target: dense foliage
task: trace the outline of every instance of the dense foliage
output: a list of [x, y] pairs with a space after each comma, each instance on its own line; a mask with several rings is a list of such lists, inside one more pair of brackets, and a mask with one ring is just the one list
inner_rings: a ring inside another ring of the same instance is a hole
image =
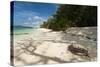
[[53, 17], [51, 17], [46, 21], [48, 22], [44, 22], [41, 26], [42, 27], [50, 29], [57, 31], [62, 30], [64, 31], [65, 30], [69, 27], [78, 27], [93, 26], [97, 26], [97, 7], [95, 6], [89, 6], [75, 5], [66, 5], [62, 4], [64, 5], [60, 5], [58, 9], [54, 15], [51, 16]]

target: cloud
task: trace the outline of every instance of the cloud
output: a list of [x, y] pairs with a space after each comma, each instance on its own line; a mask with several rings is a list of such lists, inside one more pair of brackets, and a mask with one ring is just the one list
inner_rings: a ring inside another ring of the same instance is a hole
[[26, 26], [29, 26], [34, 27], [32, 26], [36, 27], [39, 26], [42, 22], [47, 20], [46, 17], [41, 17], [37, 15], [30, 17], [28, 17], [26, 22], [24, 22], [25, 27]]
[[37, 16], [33, 16], [33, 24], [36, 23], [36, 24], [43, 23], [41, 22], [48, 20], [46, 19], [48, 18], [39, 16], [35, 15]]
[[29, 27], [33, 27], [33, 24], [29, 22], [24, 22], [23, 25]]
[[32, 18], [30, 17], [29, 16], [28, 21], [32, 21]]
[[26, 25], [31, 24], [29, 22], [25, 22], [24, 25]]
[[39, 13], [31, 11], [21, 11], [19, 12], [14, 12], [16, 16], [27, 17], [31, 17], [35, 15], [39, 15]]
[[36, 20], [43, 20], [45, 19], [39, 16], [33, 16], [33, 19]]

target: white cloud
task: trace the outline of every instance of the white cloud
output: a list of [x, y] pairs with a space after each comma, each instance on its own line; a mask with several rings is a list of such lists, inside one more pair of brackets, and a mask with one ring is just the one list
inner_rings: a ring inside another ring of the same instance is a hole
[[35, 15], [37, 16], [33, 16], [33, 20], [32, 24], [37, 25], [37, 24], [41, 24], [42, 22], [47, 20], [46, 17], [42, 17]]
[[21, 12], [17, 12], [16, 16], [19, 16], [28, 17], [26, 16], [30, 17], [31, 15], [31, 17], [35, 15], [38, 15], [39, 13], [31, 11], [19, 11]]
[[35, 26], [35, 27], [40, 25], [42, 22], [48, 20], [44, 17], [41, 17], [36, 15], [36, 16], [31, 17], [31, 16], [27, 18], [27, 21], [25, 22], [24, 23], [25, 26]]
[[41, 21], [35, 21], [31, 23], [34, 25], [36, 25], [41, 23]]
[[27, 25], [30, 23], [26, 22], [23, 24]]
[[34, 15], [33, 20], [39, 20], [43, 21], [45, 19], [39, 16], [35, 16]]
[[30, 17], [29, 16], [28, 21], [31, 21], [33, 19]]

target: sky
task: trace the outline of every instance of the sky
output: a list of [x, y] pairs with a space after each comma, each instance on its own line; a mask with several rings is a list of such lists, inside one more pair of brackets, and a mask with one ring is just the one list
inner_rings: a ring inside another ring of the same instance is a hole
[[20, 25], [25, 26], [31, 27], [36, 26], [40, 24], [44, 21], [45, 21], [57, 11], [57, 8], [60, 6], [57, 4], [51, 4], [43, 3], [29, 2], [15, 1], [14, 2], [13, 9], [14, 7], [13, 14], [14, 12], [13, 16], [14, 20], [13, 19], [14, 26]]

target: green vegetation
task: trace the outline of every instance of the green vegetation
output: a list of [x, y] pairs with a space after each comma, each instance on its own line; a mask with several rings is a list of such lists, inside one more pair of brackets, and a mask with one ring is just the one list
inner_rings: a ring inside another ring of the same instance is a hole
[[65, 4], [61, 5], [60, 6], [56, 12], [56, 13], [51, 16], [53, 17], [51, 17], [46, 21], [48, 22], [43, 22], [43, 25], [42, 23], [41, 27], [51, 29], [55, 31], [63, 31], [67, 29], [69, 27], [78, 27], [93, 26], [97, 26], [97, 7], [95, 6], [89, 6], [75, 5], [63, 5]]

